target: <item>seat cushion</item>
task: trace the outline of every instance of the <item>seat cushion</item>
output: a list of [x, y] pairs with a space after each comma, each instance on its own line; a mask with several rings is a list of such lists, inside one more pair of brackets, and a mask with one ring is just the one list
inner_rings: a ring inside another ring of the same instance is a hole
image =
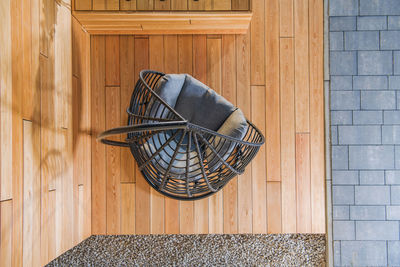
[[[241, 110], [237, 108], [223, 97], [219, 95], [213, 90], [188, 74], [167, 74], [161, 78], [155, 87], [154, 90], [164, 101], [178, 112], [183, 117], [191, 123], [217, 132], [221, 134], [241, 139], [245, 136], [248, 127], [246, 119]], [[156, 156], [153, 161], [153, 165], [158, 169], [160, 173], [164, 173], [167, 168], [179, 141], [180, 134], [175, 139]], [[184, 140], [178, 151], [178, 153], [170, 171], [169, 175], [175, 178], [180, 179], [184, 179], [187, 153], [187, 140]], [[228, 141], [224, 138], [216, 137], [208, 140], [218, 153], [221, 158], [227, 160], [236, 146], [236, 142]], [[146, 154], [150, 156], [168, 140], [172, 135], [170, 130], [166, 133], [160, 133], [149, 139], [141, 147]], [[200, 179], [202, 175], [200, 168], [199, 160], [192, 139], [192, 145], [189, 152], [189, 158], [190, 170], [193, 174], [192, 179]], [[222, 165], [215, 153], [209, 148], [205, 147], [203, 151], [207, 159], [208, 171], [212, 172], [217, 169]], [[151, 116], [163, 117], [163, 114], [156, 114], [160, 110], [155, 104], [150, 113]]]

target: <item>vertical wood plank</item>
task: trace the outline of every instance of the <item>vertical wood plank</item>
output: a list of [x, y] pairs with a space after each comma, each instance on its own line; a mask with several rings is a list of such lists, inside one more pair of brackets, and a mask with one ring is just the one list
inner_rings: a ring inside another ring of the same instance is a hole
[[22, 59], [22, 69], [19, 70], [23, 73], [24, 78], [22, 82], [22, 93], [26, 98], [24, 104], [21, 108], [22, 112], [22, 119], [32, 120], [33, 110], [35, 104], [34, 100], [38, 101], [38, 99], [34, 99], [34, 87], [32, 87], [32, 82], [33, 78], [32, 73], [32, 58], [33, 46], [34, 44], [32, 38], [32, 4], [30, 0], [23, 0], [22, 3], [22, 49], [23, 53], [21, 53]]
[[92, 91], [91, 105], [92, 115], [91, 119], [92, 131], [92, 230], [93, 234], [106, 234], [106, 149], [104, 145], [96, 141], [96, 136], [106, 129], [105, 120], [105, 40], [105, 36], [91, 36], [91, 63], [92, 69], [91, 73]]
[[0, 201], [12, 198], [12, 178], [12, 107], [12, 90], [13, 86], [12, 73], [12, 51], [11, 34], [12, 30], [11, 25], [12, 25], [11, 18], [11, 0], [6, 0], [0, 2], [0, 24], [2, 25], [2, 29], [0, 32], [0, 89], [1, 89], [0, 94], [0, 121], [1, 121], [0, 136]]
[[33, 125], [33, 122], [23, 120], [24, 143], [23, 147], [24, 151], [24, 166], [23, 199], [24, 203], [23, 216], [23, 260], [22, 262], [24, 266], [35, 265], [40, 265], [38, 254], [40, 256], [40, 246], [37, 245], [37, 240], [40, 240], [40, 204], [41, 200], [40, 195], [40, 132], [38, 129], [39, 126]]
[[137, 6], [136, 0], [120, 0], [120, 10], [136, 10], [136, 4]]
[[282, 231], [285, 233], [292, 233], [296, 232], [296, 220], [294, 220], [296, 213], [296, 182], [295, 159], [295, 124], [294, 95], [294, 41], [290, 38], [282, 38], [280, 42], [280, 79], [281, 123], [281, 163], [282, 199]]
[[154, 0], [136, 0], [137, 2], [137, 4], [136, 9], [139, 10], [153, 10], [154, 8]]
[[124, 183], [120, 185], [121, 187], [121, 234], [135, 234], [135, 184], [131, 183]]
[[119, 10], [119, 0], [92, 0], [93, 8], [93, 10]]
[[56, 108], [56, 123], [57, 127], [68, 128], [71, 119], [69, 115], [71, 102], [69, 99], [72, 93], [71, 88], [72, 90], [72, 49], [71, 45], [72, 41], [71, 36], [71, 12], [67, 7], [57, 4], [55, 6], [55, 17], [56, 19], [54, 27], [54, 80], [56, 96], [56, 106], [60, 108]]
[[7, 200], [9, 201], [4, 201], [0, 202], [0, 261], [3, 266], [12, 266], [12, 256], [13, 226], [13, 204], [12, 200]]
[[56, 194], [56, 190], [53, 190], [48, 192], [48, 199], [47, 216], [46, 220], [47, 220], [48, 241], [47, 248], [48, 257], [45, 264], [52, 260], [56, 257]]
[[22, 108], [23, 104], [23, 74], [21, 71], [23, 68], [23, 42], [22, 25], [23, 23], [21, 10], [23, 5], [22, 1], [11, 1], [11, 20], [12, 30], [11, 34], [12, 50], [12, 135], [12, 155], [7, 155], [7, 157], [12, 157], [12, 175], [8, 179], [12, 178], [12, 201], [13, 225], [12, 229], [13, 233], [12, 252], [12, 266], [18, 266], [22, 265], [23, 222], [23, 148]]
[[212, 10], [231, 10], [231, 0], [212, 0]]
[[171, 0], [171, 10], [187, 10], [188, 8], [188, 0]]
[[268, 233], [272, 233], [274, 234], [281, 233], [282, 229], [281, 210], [281, 182], [267, 182], [267, 215], [268, 213], [267, 220], [267, 225], [268, 229], [267, 230]]
[[154, 10], [170, 10], [171, 8], [171, 0], [154, 0]]
[[[142, 174], [136, 164], [135, 170], [136, 174], [135, 215], [135, 221], [136, 234], [150, 234], [150, 186], [145, 180]], [[138, 77], [140, 71], [149, 67], [149, 41], [148, 37], [135, 37], [135, 77]]]
[[[207, 40], [205, 35], [193, 35], [193, 76], [197, 79], [204, 83], [207, 83], [207, 62], [206, 58], [207, 52]], [[202, 199], [200, 200], [194, 201], [194, 233], [200, 234], [204, 234], [208, 233], [208, 199]]]
[[280, 36], [283, 37], [294, 37], [293, 32], [293, 13], [294, 15], [293, 4], [294, 6], [293, 0], [280, 0]]
[[[265, 233], [267, 230], [267, 221], [266, 206], [267, 202], [266, 191], [266, 181], [265, 150], [263, 145], [258, 154], [253, 160], [251, 167], [252, 167], [252, 188], [253, 196], [252, 194], [253, 210], [253, 233]], [[265, 133], [265, 86], [251, 86], [251, 120], [258, 128], [263, 133]]]
[[[177, 35], [164, 35], [164, 71], [167, 73], [178, 73], [178, 39]], [[180, 222], [179, 217], [179, 201], [171, 198], [165, 198], [165, 234], [178, 234], [180, 226], [179, 223]]]
[[309, 36], [308, 23], [308, 0], [295, 1], [294, 8], [295, 40], [295, 99], [296, 121], [296, 132], [309, 132], [309, 99], [310, 95], [309, 88], [309, 49], [308, 40]]
[[[106, 159], [107, 168], [106, 166], [107, 173], [106, 182], [107, 186], [106, 191], [106, 202], [107, 208], [106, 212], [107, 216], [107, 234], [120, 234], [120, 148], [115, 146], [106, 146]], [[106, 129], [114, 128], [119, 126], [120, 116], [120, 87], [106, 87]], [[118, 141], [120, 140], [118, 135], [112, 139]]]
[[[120, 68], [121, 90], [121, 118], [120, 125], [125, 125], [128, 120], [128, 115], [126, 111], [129, 106], [130, 102], [131, 95], [133, 91], [136, 81], [138, 77], [134, 75], [135, 65], [135, 36], [120, 36], [120, 46], [119, 50], [120, 58]], [[121, 182], [135, 182], [135, 163], [129, 149], [121, 149]], [[127, 136], [122, 136], [123, 139]]]
[[49, 43], [52, 42], [54, 29], [53, 29], [55, 21], [55, 4], [56, 2], [52, 0], [40, 0], [40, 53], [45, 56], [48, 57], [48, 55]]
[[232, 0], [232, 10], [249, 10], [250, 8], [250, 4], [249, 0]]
[[296, 166], [297, 206], [297, 233], [311, 233], [311, 212], [310, 177], [310, 134], [302, 133], [296, 133]]
[[325, 233], [325, 185], [324, 181], [325, 173], [325, 164], [324, 157], [325, 153], [324, 146], [324, 103], [323, 80], [323, 4], [319, 1], [311, 0], [309, 7], [309, 34], [310, 38], [309, 43], [310, 55], [310, 119], [310, 132], [311, 174], [311, 187], [312, 233]]
[[120, 71], [119, 73], [120, 68], [119, 63], [120, 65], [120, 58], [119, 51], [120, 43], [119, 36], [115, 36], [111, 35], [113, 36], [106, 36], [105, 38], [106, 54], [105, 59], [106, 57], [105, 68], [106, 73], [105, 84], [107, 86], [119, 86], [120, 84]]
[[[246, 118], [251, 118], [251, 98], [250, 75], [250, 34], [248, 31], [246, 35], [236, 35], [236, 54], [237, 66], [236, 70], [237, 86], [237, 105], [243, 112]], [[251, 163], [242, 175], [239, 176], [238, 181], [238, 233], [252, 233], [252, 180]]]
[[[152, 188], [150, 188], [151, 216], [151, 221], [150, 230], [152, 234], [160, 234], [164, 233], [164, 217], [164, 206], [165, 208], [164, 200], [164, 196]], [[164, 38], [160, 34], [156, 36], [149, 36], [149, 59], [150, 69], [154, 70], [163, 71], [164, 67], [163, 68], [164, 62], [163, 63], [164, 53]]]
[[266, 79], [268, 82], [266, 85], [266, 137], [266, 155], [267, 177], [267, 181], [280, 181], [280, 157], [280, 118], [279, 73], [279, 4], [279, 0], [266, 0], [265, 5], [266, 18], [265, 19], [265, 27], [266, 32], [265, 36], [266, 60], [269, 66], [275, 66], [266, 68]]
[[[236, 52], [235, 35], [222, 35], [222, 49], [223, 53], [222, 60], [222, 95], [230, 102], [234, 105], [236, 105], [237, 88], [236, 87]], [[223, 199], [224, 233], [233, 234], [238, 232], [238, 177], [234, 177], [223, 189]]]
[[[251, 85], [265, 85], [265, 47], [265, 39], [264, 35], [272, 34], [270, 32], [266, 31], [265, 27], [269, 27], [266, 24], [264, 15], [265, 15], [264, 1], [253, 1], [253, 15], [250, 28], [251, 34]], [[274, 10], [271, 12], [275, 12], [278, 10]], [[267, 61], [269, 65], [271, 63]]]
[[206, 0], [197, 0], [199, 1], [193, 0], [188, 0], [188, 9], [191, 10], [205, 10], [205, 4]]
[[92, 10], [92, 0], [75, 0], [75, 2], [74, 9], [77, 10]]
[[[207, 83], [210, 88], [214, 89], [217, 93], [221, 94], [222, 90], [222, 65], [221, 60], [222, 56], [221, 49], [221, 38], [208, 37], [207, 40]], [[209, 197], [209, 233], [223, 233], [223, 192], [219, 190], [219, 192]]]
[[75, 230], [77, 233], [75, 234], [79, 237], [78, 238], [75, 242], [80, 242], [84, 240], [85, 217], [85, 206], [84, 202], [85, 200], [84, 193], [85, 195], [84, 185], [78, 185], [77, 188], [78, 194], [77, 199], [74, 200], [79, 203], [78, 204], [78, 210], [76, 214], [74, 215], [78, 217], [77, 223], [78, 221], [78, 224]]

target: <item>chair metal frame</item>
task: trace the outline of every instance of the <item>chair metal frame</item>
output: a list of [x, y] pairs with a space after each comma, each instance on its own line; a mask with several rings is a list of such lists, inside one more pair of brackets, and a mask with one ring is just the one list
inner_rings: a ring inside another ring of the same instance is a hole
[[[166, 196], [180, 200], [193, 200], [208, 197], [223, 188], [232, 178], [243, 173], [246, 167], [255, 156], [266, 139], [253, 123], [247, 120], [248, 127], [247, 132], [243, 139], [233, 138], [191, 123], [186, 120], [170, 106], [153, 90], [164, 73], [150, 70], [142, 70], [132, 94], [130, 104], [127, 110], [128, 116], [128, 125], [107, 130], [98, 136], [98, 140], [105, 144], [114, 146], [129, 147], [133, 156], [137, 162], [140, 170], [147, 182], [157, 191]], [[150, 152], [142, 148], [150, 143], [157, 142], [161, 145]], [[127, 134], [125, 141], [120, 141], [118, 137], [113, 139], [108, 138], [123, 134]], [[166, 161], [159, 156], [162, 150], [170, 159]], [[228, 146], [232, 150], [228, 156], [223, 154]], [[167, 147], [175, 152], [171, 155], [165, 153]], [[185, 157], [183, 161], [177, 155]], [[198, 164], [192, 164], [195, 159]]]

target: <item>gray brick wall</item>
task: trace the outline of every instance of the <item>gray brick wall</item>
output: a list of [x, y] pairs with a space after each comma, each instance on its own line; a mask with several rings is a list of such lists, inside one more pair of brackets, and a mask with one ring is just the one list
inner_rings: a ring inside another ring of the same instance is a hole
[[330, 99], [331, 119], [332, 186], [333, 252], [335, 266], [400, 266], [400, 0], [329, 0]]

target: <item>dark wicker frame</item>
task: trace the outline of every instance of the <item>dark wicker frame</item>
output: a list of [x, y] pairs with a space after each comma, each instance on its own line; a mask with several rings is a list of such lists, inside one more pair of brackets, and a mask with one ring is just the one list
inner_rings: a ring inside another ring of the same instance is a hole
[[[148, 70], [143, 70], [132, 94], [129, 108], [127, 109], [128, 117], [128, 126], [119, 127], [105, 131], [98, 136], [98, 140], [107, 145], [129, 147], [133, 156], [137, 162], [140, 170], [147, 182], [157, 191], [169, 197], [181, 200], [192, 200], [206, 197], [218, 191], [237, 175], [242, 174], [246, 167], [255, 156], [265, 139], [261, 132], [247, 119], [248, 127], [246, 135], [242, 140], [223, 135], [211, 130], [193, 124], [187, 121], [152, 90], [164, 73]], [[172, 145], [174, 139], [176, 148], [170, 159], [167, 169], [154, 160], [159, 153], [168, 146]], [[160, 134], [164, 134], [166, 142], [161, 145], [157, 150], [150, 154], [145, 150], [139, 148], [151, 139], [160, 142]], [[181, 147], [186, 151], [186, 162], [179, 162], [186, 167], [173, 166]], [[224, 145], [235, 147], [228, 158], [219, 153]], [[178, 177], [170, 174], [171, 168], [184, 168], [185, 177]], [[112, 135], [128, 134], [124, 141], [105, 139]], [[190, 165], [189, 159], [194, 159], [192, 152], [198, 157], [198, 164]], [[201, 169], [192, 169], [199, 165]], [[155, 110], [157, 117], [153, 116]], [[201, 172], [201, 178], [198, 177]]]

